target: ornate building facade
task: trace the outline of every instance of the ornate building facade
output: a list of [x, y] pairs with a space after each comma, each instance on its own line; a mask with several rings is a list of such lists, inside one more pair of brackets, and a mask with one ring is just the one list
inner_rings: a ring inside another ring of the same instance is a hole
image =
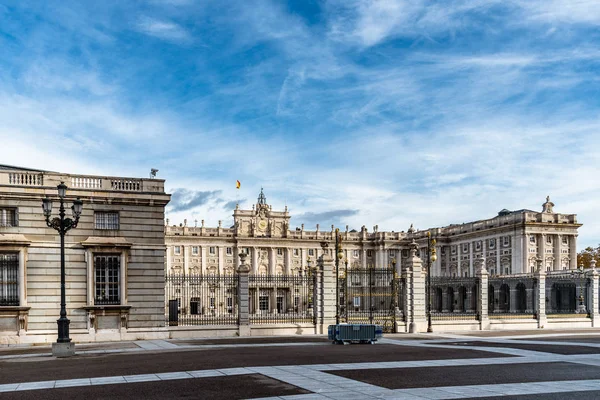
[[[406, 232], [380, 231], [376, 225], [371, 232], [364, 226], [358, 231], [341, 230], [343, 258], [342, 265], [351, 268], [386, 268], [394, 263], [400, 273], [409, 257], [410, 242], [414, 239], [419, 245], [419, 253], [426, 261], [428, 233], [437, 241], [437, 259], [432, 265], [432, 275], [470, 277], [476, 273], [477, 258], [485, 257], [488, 272], [493, 275], [510, 275], [534, 272], [538, 258], [546, 271], [576, 269], [576, 243], [579, 225], [575, 214], [562, 214], [554, 212], [554, 205], [548, 197], [540, 212], [525, 209], [516, 211], [502, 210], [494, 218], [424, 230], [416, 230], [411, 226]], [[273, 211], [262, 190], [252, 210], [242, 210], [237, 206], [233, 213], [234, 225], [225, 229], [220, 221], [217, 228], [205, 227], [203, 220], [200, 225], [188, 226], [187, 221], [181, 226], [165, 226], [167, 248], [166, 269], [169, 274], [198, 274], [231, 275], [236, 270], [240, 251], [249, 255], [251, 275], [291, 275], [302, 274], [308, 262], [322, 255], [321, 241], [330, 242], [329, 251], [333, 256], [335, 239], [335, 226], [323, 231], [317, 224], [315, 230], [305, 230], [304, 225], [290, 230], [290, 215], [286, 206], [283, 211]]]
[[58, 215], [58, 196], [57, 187], [62, 181], [67, 186], [65, 204], [67, 217], [72, 217], [69, 208], [75, 199], [83, 200], [83, 210], [77, 226], [65, 235], [66, 291], [66, 309], [70, 324], [70, 334], [74, 341], [114, 340], [155, 337], [164, 331], [164, 210], [171, 197], [164, 190], [164, 180], [81, 175], [43, 171], [0, 165], [0, 344], [17, 343], [55, 342], [60, 300], [60, 238], [55, 230], [47, 226], [42, 208], [42, 199], [52, 199], [54, 203], [53, 218]]

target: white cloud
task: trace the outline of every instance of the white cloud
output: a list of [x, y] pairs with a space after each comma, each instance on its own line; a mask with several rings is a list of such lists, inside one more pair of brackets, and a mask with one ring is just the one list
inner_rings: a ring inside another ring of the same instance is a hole
[[141, 32], [167, 41], [180, 42], [189, 42], [192, 38], [189, 32], [181, 26], [173, 22], [155, 19], [148, 17], [142, 17], [136, 25], [136, 29]]

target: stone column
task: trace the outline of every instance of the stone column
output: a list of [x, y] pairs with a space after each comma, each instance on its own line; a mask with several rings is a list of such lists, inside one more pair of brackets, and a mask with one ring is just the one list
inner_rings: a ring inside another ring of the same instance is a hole
[[541, 234], [537, 235], [538, 243], [538, 255], [542, 260], [542, 268], [545, 272], [547, 270], [546, 261], [546, 234], [544, 233], [545, 234]]
[[290, 275], [291, 273], [292, 266], [291, 257], [293, 250], [292, 248], [287, 248], [283, 251], [285, 251], [285, 272], [283, 272], [287, 275]]
[[413, 333], [418, 332], [425, 332], [427, 329], [426, 302], [426, 273], [423, 269], [423, 264], [420, 258], [416, 256], [418, 246], [413, 239], [411, 246], [411, 253], [407, 263], [407, 271], [409, 271], [410, 283], [407, 289], [410, 293], [409, 298], [409, 308], [410, 312], [406, 319], [409, 323], [409, 332]]
[[562, 238], [562, 234], [558, 234], [553, 236], [555, 241], [554, 246], [554, 263], [553, 270], [557, 271], [562, 269], [561, 268], [561, 254]]
[[411, 320], [411, 315], [413, 315], [412, 288], [412, 281], [413, 283], [412, 274], [412, 270], [406, 268], [402, 274], [405, 284], [403, 295], [403, 305], [405, 318], [406, 322], [405, 327], [405, 332], [409, 332], [409, 323]]
[[[474, 244], [473, 242], [469, 242], [469, 276], [474, 276], [474, 257], [473, 250]], [[460, 275], [462, 276], [465, 274], [463, 273], [465, 272], [461, 271], [462, 274]]]
[[201, 273], [206, 275], [208, 262], [207, 253], [208, 249], [207, 246], [201, 246], [200, 250], [201, 256]]
[[321, 334], [326, 334], [329, 325], [335, 324], [336, 320], [336, 294], [334, 258], [330, 256], [328, 249], [328, 243], [322, 242], [321, 244], [323, 251], [321, 256], [318, 261], [318, 265], [317, 276], [321, 277], [318, 281], [319, 285], [317, 308], [317, 331]]
[[250, 268], [246, 263], [246, 259], [247, 255], [243, 253], [239, 253], [239, 266], [237, 270], [238, 278], [238, 297], [237, 301], [238, 305], [238, 332], [239, 336], [249, 336], [251, 331], [249, 323], [249, 276]]
[[169, 274], [171, 273], [172, 255], [173, 250], [171, 249], [174, 247], [170, 246], [167, 246], [166, 251], [166, 273]]
[[258, 256], [259, 250], [257, 247], [253, 247], [251, 248], [252, 254], [252, 259], [251, 272], [255, 275], [259, 274], [258, 273]]
[[225, 248], [220, 246], [217, 247], [218, 265], [218, 274], [224, 274], [224, 256]]
[[184, 262], [184, 266], [183, 270], [185, 275], [189, 275], [189, 255], [191, 248], [191, 247], [186, 245], [182, 245], [182, 249]]
[[488, 272], [485, 266], [485, 258], [480, 258], [480, 265], [478, 269], [477, 276], [479, 279], [479, 289], [477, 305], [477, 311], [479, 315], [480, 327], [481, 330], [485, 330], [489, 329], [490, 325], [488, 313]]
[[538, 284], [537, 305], [536, 303], [538, 323], [538, 328], [543, 328], [547, 325], [546, 306], [546, 286], [545, 281], [546, 273], [544, 269], [543, 270], [542, 260], [538, 258], [537, 261], [537, 270], [534, 275], [537, 280]]
[[271, 275], [275, 275], [276, 257], [276, 249], [270, 247], [268, 250], [269, 263], [267, 271], [267, 274]]
[[576, 243], [577, 235], [573, 235], [569, 237], [569, 256], [570, 260], [569, 267], [571, 269], [577, 269], [577, 258]]
[[362, 251], [362, 258], [361, 262], [362, 264], [361, 268], [364, 269], [368, 268], [367, 267], [367, 250], [363, 248]]
[[589, 277], [591, 281], [591, 286], [590, 288], [591, 292], [588, 297], [590, 299], [589, 304], [592, 310], [588, 310], [592, 319], [592, 327], [600, 327], [600, 314], [599, 309], [600, 305], [599, 296], [599, 275], [596, 269], [596, 261], [592, 259], [591, 264], [591, 270], [589, 274]]
[[[502, 237], [497, 237], [496, 240], [496, 274], [498, 270], [498, 269], [501, 264], [502, 250], [503, 242]], [[518, 271], [517, 266], [513, 260], [512, 264], [514, 269], [514, 271]], [[527, 272], [525, 271], [523, 270], [523, 272]], [[489, 270], [488, 273], [490, 272]]]

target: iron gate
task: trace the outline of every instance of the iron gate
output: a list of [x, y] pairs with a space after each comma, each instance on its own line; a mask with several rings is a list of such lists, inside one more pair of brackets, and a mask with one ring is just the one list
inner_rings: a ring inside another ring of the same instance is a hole
[[347, 270], [338, 280], [339, 289], [338, 310], [341, 322], [358, 324], [363, 323], [380, 325], [386, 333], [396, 332], [396, 318], [402, 309], [401, 305], [402, 281], [396, 276], [394, 268], [376, 269], [378, 268], [358, 269], [353, 268]]

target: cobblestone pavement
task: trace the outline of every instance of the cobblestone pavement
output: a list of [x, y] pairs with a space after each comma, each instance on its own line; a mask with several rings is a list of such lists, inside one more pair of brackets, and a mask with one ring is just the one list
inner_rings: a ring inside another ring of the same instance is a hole
[[155, 340], [102, 345], [78, 345], [76, 358], [56, 360], [37, 348], [0, 351], [0, 393], [8, 398], [38, 398], [43, 390], [43, 398], [130, 398], [142, 395], [146, 398], [174, 398], [181, 397], [241, 399], [245, 398], [310, 400], [315, 399], [440, 399], [495, 398], [600, 399], [600, 331], [538, 333], [490, 335], [389, 335], [376, 345], [332, 345], [324, 337], [284, 338], [247, 338], [216, 340]]

